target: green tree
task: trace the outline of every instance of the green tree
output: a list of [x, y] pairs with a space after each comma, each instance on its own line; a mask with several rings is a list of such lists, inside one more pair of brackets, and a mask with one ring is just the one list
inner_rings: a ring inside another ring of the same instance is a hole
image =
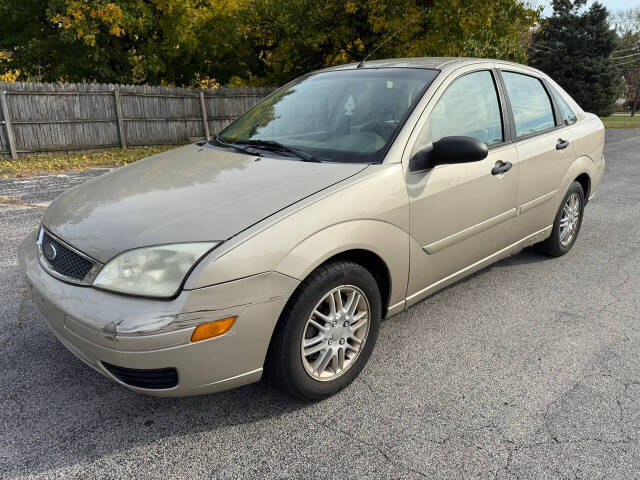
[[31, 78], [46, 81], [86, 81], [188, 85], [197, 84], [200, 80], [213, 77], [226, 82], [235, 71], [234, 63], [245, 49], [241, 48], [242, 37], [237, 31], [235, 18], [240, 6], [239, 1], [210, 0], [72, 0], [0, 0], [0, 14], [4, 19], [0, 26], [0, 48], [6, 55], [0, 62], [1, 71], [19, 70], [21, 79]]
[[543, 21], [540, 28], [533, 35], [533, 43], [547, 48], [535, 49], [531, 55], [530, 63], [550, 75], [586, 110], [602, 116], [609, 116], [614, 110], [620, 87], [620, 72], [611, 57], [617, 45], [617, 37], [615, 31], [610, 28], [608, 10], [598, 2], [593, 3], [588, 9], [585, 8], [586, 0], [553, 0], [553, 15]]
[[[371, 58], [438, 55], [494, 57], [518, 61], [527, 60], [520, 38], [537, 22], [539, 12], [526, 6], [524, 0], [334, 0], [153, 0], [0, 0], [0, 74], [19, 75], [20, 79], [195, 85], [214, 79], [221, 83], [261, 85], [283, 83], [309, 71], [362, 59], [388, 40]], [[406, 25], [396, 36], [389, 37]]]
[[[498, 58], [523, 62], [527, 57], [521, 41], [522, 37], [539, 19], [539, 11], [528, 7], [520, 0], [418, 0], [328, 0], [321, 2], [314, 0], [253, 0], [246, 8], [253, 30], [255, 54], [261, 63], [256, 75], [252, 71], [247, 80], [252, 83], [282, 83], [308, 71], [345, 63], [360, 61], [389, 39], [371, 58], [384, 58], [426, 56], [468, 56]], [[408, 22], [412, 22], [393, 38], [388, 39]]]

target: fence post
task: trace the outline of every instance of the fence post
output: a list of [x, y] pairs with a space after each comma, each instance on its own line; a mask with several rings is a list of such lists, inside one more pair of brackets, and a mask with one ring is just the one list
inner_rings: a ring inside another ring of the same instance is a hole
[[121, 146], [122, 149], [126, 149], [126, 141], [123, 121], [122, 114], [121, 99], [119, 90], [115, 88], [114, 93], [115, 107], [117, 120], [118, 124], [118, 128]]
[[6, 91], [0, 91], [0, 101], [5, 124], [8, 142], [12, 159], [17, 159], [17, 155], [15, 143], [15, 139], [10, 119], [8, 104], [6, 98]]
[[206, 108], [203, 90], [199, 92], [200, 103], [204, 133], [206, 140], [210, 140], [210, 133]]

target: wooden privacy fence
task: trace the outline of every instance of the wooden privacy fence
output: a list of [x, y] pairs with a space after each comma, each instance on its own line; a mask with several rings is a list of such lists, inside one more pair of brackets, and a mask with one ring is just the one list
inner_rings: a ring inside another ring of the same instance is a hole
[[0, 155], [15, 158], [19, 155], [40, 152], [80, 151], [118, 147], [154, 145], [175, 145], [189, 142], [193, 138], [210, 137], [275, 89], [271, 88], [220, 88], [215, 90], [106, 84], [18, 83], [0, 83]]

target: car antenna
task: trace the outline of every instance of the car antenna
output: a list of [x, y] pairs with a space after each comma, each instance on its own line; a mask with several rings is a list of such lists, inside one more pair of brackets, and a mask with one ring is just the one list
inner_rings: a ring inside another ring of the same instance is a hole
[[370, 53], [363, 59], [359, 62], [356, 68], [360, 68], [364, 67], [364, 62], [377, 52], [380, 48], [387, 44], [389, 41], [400, 33], [411, 24], [415, 22], [422, 14], [430, 8], [430, 6], [426, 7], [408, 21], [399, 29], [395, 32], [389, 36]]

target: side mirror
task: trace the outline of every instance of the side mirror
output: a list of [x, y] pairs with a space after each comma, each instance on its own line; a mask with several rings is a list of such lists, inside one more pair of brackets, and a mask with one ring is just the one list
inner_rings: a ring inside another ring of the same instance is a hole
[[486, 158], [488, 154], [488, 148], [486, 144], [474, 138], [465, 136], [452, 136], [448, 137], [444, 137], [416, 153], [410, 160], [410, 171], [413, 172], [432, 168], [441, 164], [454, 164], [480, 161]]

